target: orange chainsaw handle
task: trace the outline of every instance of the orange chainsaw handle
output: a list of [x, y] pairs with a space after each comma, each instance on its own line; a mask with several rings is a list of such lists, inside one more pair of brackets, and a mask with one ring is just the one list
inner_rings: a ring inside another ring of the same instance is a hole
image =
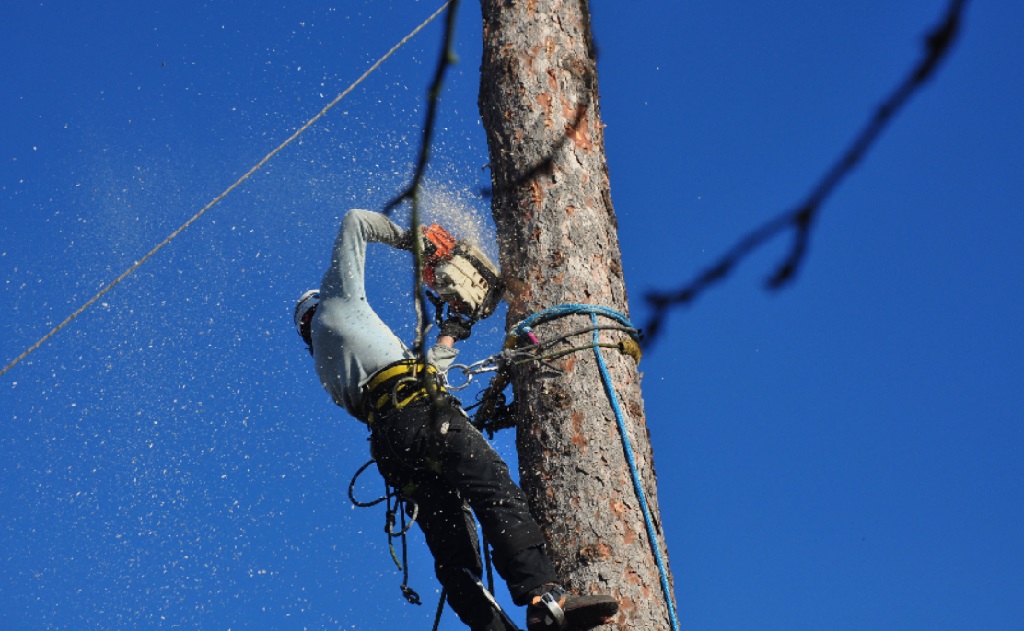
[[421, 231], [428, 241], [434, 246], [433, 251], [427, 253], [430, 258], [435, 259], [445, 259], [450, 257], [456, 244], [456, 239], [448, 231], [438, 224], [432, 224], [429, 226], [422, 226]]
[[425, 264], [423, 270], [423, 278], [426, 285], [435, 290], [435, 267], [438, 263], [451, 257], [456, 244], [456, 238], [438, 224], [432, 224], [428, 226], [421, 226], [421, 231], [428, 243], [425, 249]]

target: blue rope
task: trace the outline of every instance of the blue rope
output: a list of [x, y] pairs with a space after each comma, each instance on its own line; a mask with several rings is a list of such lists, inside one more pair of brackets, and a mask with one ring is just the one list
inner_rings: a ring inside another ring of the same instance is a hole
[[[593, 333], [594, 350], [603, 384], [614, 412], [635, 492], [639, 501], [644, 518], [645, 526], [658, 569], [661, 583], [668, 609], [672, 631], [679, 631], [679, 623], [669, 584], [667, 567], [659, 546], [653, 520], [640, 477], [633, 450], [628, 435], [624, 416], [606, 364], [599, 347], [599, 330], [595, 329]], [[606, 307], [573, 303], [551, 307], [528, 317], [514, 328], [515, 335], [522, 335], [531, 331], [533, 326], [570, 314], [585, 313], [589, 314], [594, 325], [598, 325], [597, 315], [601, 315], [615, 320], [626, 327], [635, 328], [624, 314]]]
[[[628, 436], [624, 417], [606, 364], [598, 346], [599, 330], [593, 332], [594, 350], [601, 375], [603, 384], [613, 408], [621, 437], [626, 458], [629, 465], [632, 482], [644, 516], [645, 525], [659, 573], [660, 581], [666, 599], [672, 631], [678, 631], [679, 623], [671, 595], [666, 565], [657, 542], [656, 533], [651, 514], [641, 482], [632, 447]], [[594, 311], [590, 313], [593, 325], [597, 326], [597, 315]]]
[[[568, 315], [580, 313], [597, 314], [617, 321], [624, 326], [635, 329], [627, 317], [623, 314], [613, 309], [601, 306], [576, 303], [568, 303], [548, 308], [529, 316], [514, 327], [513, 331], [517, 336], [527, 333], [534, 327], [554, 319]], [[634, 334], [635, 339], [639, 334]]]

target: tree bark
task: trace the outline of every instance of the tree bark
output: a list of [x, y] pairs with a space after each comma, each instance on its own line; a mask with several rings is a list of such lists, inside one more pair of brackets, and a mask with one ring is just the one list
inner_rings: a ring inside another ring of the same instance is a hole
[[[498, 233], [501, 267], [508, 283], [509, 327], [544, 308], [566, 303], [588, 303], [629, 313], [615, 218], [611, 200], [598, 99], [596, 63], [586, 0], [483, 0], [484, 46], [479, 103], [489, 145], [493, 188], [492, 210]], [[604, 392], [594, 352], [588, 349], [554, 361], [554, 367], [531, 363], [513, 369], [521, 482], [548, 541], [553, 562], [566, 586], [577, 593], [610, 593], [620, 599], [621, 610], [610, 629], [669, 629], [668, 608], [611, 405]], [[644, 413], [637, 365], [631, 357], [613, 350], [603, 352], [618, 394], [663, 556], [667, 560], [659, 516], [651, 448]], [[535, 332], [543, 340], [590, 325], [589, 317], [576, 315], [543, 324]], [[616, 342], [623, 334], [603, 332], [601, 341]], [[573, 339], [576, 344], [590, 343], [589, 335]]]

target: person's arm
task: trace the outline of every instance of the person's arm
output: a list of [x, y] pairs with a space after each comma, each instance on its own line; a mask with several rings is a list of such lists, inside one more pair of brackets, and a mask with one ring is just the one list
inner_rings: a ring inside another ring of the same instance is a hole
[[381, 213], [353, 208], [344, 216], [332, 250], [331, 264], [323, 278], [320, 289], [322, 299], [337, 297], [348, 299], [365, 299], [365, 264], [367, 243], [376, 242], [404, 249], [408, 241], [407, 232]]
[[452, 315], [441, 326], [440, 333], [435, 344], [427, 353], [427, 361], [442, 371], [446, 371], [459, 352], [454, 346], [455, 342], [465, 340], [470, 336], [471, 324], [469, 320], [457, 315]]
[[446, 372], [459, 353], [458, 349], [454, 349], [454, 338], [449, 336], [441, 335], [438, 339], [434, 346], [429, 349], [426, 354], [426, 359], [427, 363], [435, 367], [441, 372]]

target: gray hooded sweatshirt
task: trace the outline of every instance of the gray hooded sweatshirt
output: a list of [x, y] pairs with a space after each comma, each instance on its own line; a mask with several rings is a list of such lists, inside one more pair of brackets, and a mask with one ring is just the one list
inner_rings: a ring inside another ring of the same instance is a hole
[[[320, 288], [320, 303], [312, 323], [313, 356], [321, 383], [336, 403], [358, 418], [362, 400], [362, 387], [376, 372], [394, 362], [413, 357], [412, 353], [379, 317], [367, 302], [364, 280], [367, 242], [376, 242], [408, 250], [411, 242], [405, 231], [381, 213], [353, 208], [345, 215], [333, 247], [331, 263], [323, 277]], [[427, 361], [444, 373], [459, 351], [444, 345], [435, 345], [427, 354]]]

